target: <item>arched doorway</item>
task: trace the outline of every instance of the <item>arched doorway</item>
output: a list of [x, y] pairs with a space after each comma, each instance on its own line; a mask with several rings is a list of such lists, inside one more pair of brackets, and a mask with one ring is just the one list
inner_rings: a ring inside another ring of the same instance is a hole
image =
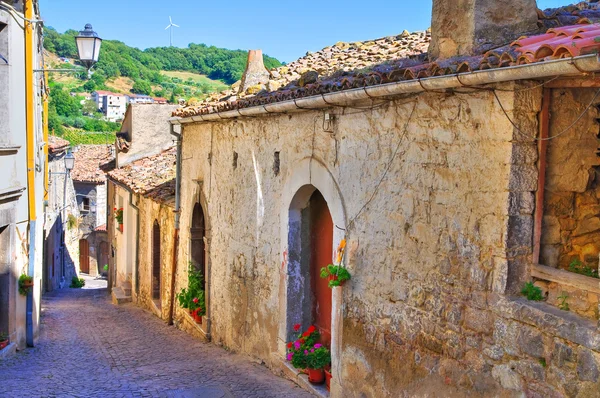
[[205, 267], [206, 263], [205, 254], [205, 238], [206, 234], [204, 213], [200, 203], [196, 203], [193, 210], [191, 227], [190, 230], [190, 245], [191, 261], [196, 270], [200, 271], [205, 281], [206, 271]]
[[159, 307], [161, 303], [160, 297], [161, 277], [161, 242], [160, 227], [156, 219], [153, 226], [152, 241], [152, 298]]
[[328, 280], [320, 278], [320, 269], [332, 262], [333, 252], [333, 240], [334, 230], [332, 217], [327, 203], [320, 191], [309, 185], [301, 188], [292, 202], [290, 209], [290, 223], [288, 231], [288, 245], [289, 249], [287, 305], [290, 322], [288, 329], [291, 333], [293, 323], [300, 323], [305, 328], [311, 325], [315, 325], [321, 333], [321, 342], [327, 345], [331, 343], [332, 291], [328, 286]]

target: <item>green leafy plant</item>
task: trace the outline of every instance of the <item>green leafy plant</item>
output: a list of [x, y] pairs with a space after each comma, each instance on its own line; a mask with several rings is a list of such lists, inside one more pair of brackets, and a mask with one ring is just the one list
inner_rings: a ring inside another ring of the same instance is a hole
[[85, 280], [82, 278], [78, 278], [77, 276], [73, 276], [72, 279], [70, 286], [70, 288], [82, 288], [84, 285], [85, 287]]
[[108, 264], [105, 264], [103, 268], [104, 273], [105, 272], [108, 272], [109, 268]]
[[351, 278], [351, 276], [347, 269], [341, 265], [336, 265], [330, 264], [325, 267], [321, 268], [320, 275], [323, 279], [329, 278], [328, 286], [331, 288], [342, 285], [343, 283]]
[[25, 296], [32, 290], [33, 286], [33, 277], [29, 276], [25, 274], [21, 274], [18, 281], [19, 289], [19, 293], [24, 296]]
[[188, 287], [181, 290], [176, 296], [180, 306], [193, 312], [200, 316], [204, 316], [206, 313], [205, 301], [204, 280], [201, 270], [197, 270], [191, 261], [188, 266]]
[[545, 368], [547, 367], [547, 364], [545, 358], [540, 358], [539, 361], [540, 365]]
[[71, 230], [78, 227], [79, 221], [77, 217], [71, 214], [70, 213], [67, 217], [67, 226], [68, 230]]
[[123, 208], [118, 208], [120, 209], [114, 208], [114, 215], [116, 220], [118, 224], [123, 224]]
[[568, 295], [564, 292], [563, 291], [559, 297], [558, 295], [557, 299], [560, 301], [558, 305], [558, 306], [561, 310], [568, 311], [570, 310], [569, 305], [566, 301], [568, 299]]
[[595, 278], [599, 278], [599, 274], [598, 269], [594, 269], [584, 264], [578, 259], [574, 258], [569, 265], [568, 268], [569, 271], [579, 274]]
[[311, 369], [323, 369], [331, 363], [331, 358], [330, 351], [325, 347], [321, 344], [317, 343], [305, 353], [306, 357], [307, 367]]
[[4, 333], [5, 332], [0, 332], [0, 342], [3, 342], [8, 340], [9, 338], [8, 334]]
[[297, 369], [305, 369], [309, 367], [308, 358], [307, 354], [311, 348], [312, 350], [320, 337], [320, 334], [315, 326], [310, 326], [307, 330], [300, 334], [301, 325], [297, 323], [294, 327], [294, 331], [298, 333], [297, 338], [293, 341], [287, 342], [287, 352], [286, 359], [291, 362], [292, 366]]
[[542, 290], [531, 282], [527, 282], [521, 291], [521, 294], [525, 296], [528, 300], [535, 301], [542, 301], [543, 297]]

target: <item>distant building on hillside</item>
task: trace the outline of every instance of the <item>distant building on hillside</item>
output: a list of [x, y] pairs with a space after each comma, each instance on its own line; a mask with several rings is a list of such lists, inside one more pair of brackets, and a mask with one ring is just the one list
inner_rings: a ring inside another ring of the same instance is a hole
[[103, 106], [104, 98], [108, 95], [114, 94], [112, 92], [106, 91], [94, 91], [92, 94], [92, 100], [96, 103], [97, 107], [97, 109], [103, 111]]
[[115, 121], [122, 120], [125, 114], [127, 106], [127, 96], [120, 94], [111, 93], [103, 97], [103, 104], [102, 109], [104, 114], [109, 121]]
[[153, 98], [151, 96], [147, 95], [133, 94], [128, 94], [127, 97], [128, 103], [133, 104], [150, 104], [155, 102]]

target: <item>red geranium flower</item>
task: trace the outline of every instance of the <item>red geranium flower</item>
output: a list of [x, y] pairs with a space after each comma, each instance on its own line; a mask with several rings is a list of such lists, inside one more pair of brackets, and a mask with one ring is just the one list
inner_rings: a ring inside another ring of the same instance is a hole
[[292, 348], [293, 344], [294, 343], [290, 342], [287, 344], [287, 348]]
[[309, 335], [312, 334], [308, 331], [305, 332], [301, 335], [305, 337], [311, 336]]
[[307, 330], [308, 333], [311, 334], [316, 331], [316, 327], [311, 325]]
[[296, 331], [296, 332], [300, 330], [301, 326], [301, 324], [295, 324], [294, 327], [294, 331]]

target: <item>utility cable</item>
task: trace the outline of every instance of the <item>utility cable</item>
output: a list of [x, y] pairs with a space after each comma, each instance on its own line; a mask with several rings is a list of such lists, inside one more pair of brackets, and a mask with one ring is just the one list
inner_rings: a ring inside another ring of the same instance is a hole
[[[540, 141], [547, 141], [558, 137], [571, 130], [584, 116], [587, 112], [594, 104], [597, 98], [600, 94], [600, 89], [598, 89], [595, 94], [590, 103], [574, 122], [573, 121], [570, 125], [560, 132], [550, 137], [542, 138], [535, 137], [535, 140]], [[500, 106], [504, 114], [509, 121], [517, 131], [526, 136], [528, 135], [520, 129], [510, 117], [505, 109], [498, 96], [494, 89], [493, 94], [496, 100]]]

